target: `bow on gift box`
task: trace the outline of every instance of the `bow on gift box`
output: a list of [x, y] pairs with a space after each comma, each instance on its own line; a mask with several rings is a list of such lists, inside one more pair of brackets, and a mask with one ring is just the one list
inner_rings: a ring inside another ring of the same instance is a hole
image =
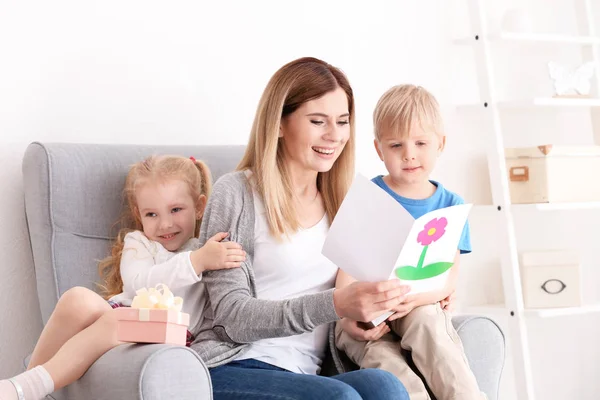
[[143, 288], [136, 291], [136, 295], [132, 302], [131, 307], [140, 309], [144, 308], [151, 309], [159, 309], [174, 310], [180, 312], [182, 308], [183, 300], [180, 296], [174, 296], [167, 286], [163, 284], [159, 284], [154, 288], [149, 289]]

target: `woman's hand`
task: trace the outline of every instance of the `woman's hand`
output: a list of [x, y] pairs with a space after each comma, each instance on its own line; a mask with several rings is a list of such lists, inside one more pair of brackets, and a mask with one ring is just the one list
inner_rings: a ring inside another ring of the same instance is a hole
[[240, 244], [235, 242], [222, 242], [229, 234], [225, 232], [221, 232], [208, 239], [204, 246], [196, 250], [191, 253], [191, 260], [195, 271], [198, 275], [204, 271], [209, 270], [226, 269], [240, 267], [242, 262], [246, 260], [246, 253]]
[[333, 296], [335, 311], [340, 318], [349, 318], [356, 321], [368, 322], [374, 319], [397, 306], [404, 301], [406, 294], [410, 291], [410, 287], [402, 284], [401, 280], [394, 279], [390, 280], [377, 282], [354, 282], [347, 286], [341, 288], [335, 289]]
[[338, 322], [343, 330], [347, 333], [354, 339], [358, 341], [368, 341], [377, 340], [386, 334], [390, 332], [390, 329], [386, 323], [384, 322], [373, 328], [368, 328], [365, 324], [352, 320], [348, 318], [344, 318]]

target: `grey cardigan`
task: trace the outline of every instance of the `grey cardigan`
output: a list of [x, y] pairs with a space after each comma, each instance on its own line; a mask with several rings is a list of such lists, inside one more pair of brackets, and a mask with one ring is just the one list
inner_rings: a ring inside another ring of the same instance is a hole
[[240, 268], [217, 270], [203, 273], [203, 277], [209, 298], [204, 313], [204, 319], [196, 333], [196, 338], [191, 347], [195, 350], [210, 368], [228, 363], [248, 350], [248, 344], [260, 339], [290, 336], [312, 331], [319, 325], [330, 323], [329, 342], [337, 372], [343, 372], [343, 367], [334, 345], [333, 323], [339, 319], [335, 311], [333, 300], [333, 288], [324, 292], [278, 301], [257, 299], [252, 263], [254, 252], [254, 234], [255, 214], [252, 190], [244, 172], [239, 171], [224, 175], [215, 184], [204, 214], [200, 234], [200, 243], [204, 244], [206, 240], [219, 232], [229, 232], [228, 240], [236, 241], [242, 245], [247, 254], [246, 260]]

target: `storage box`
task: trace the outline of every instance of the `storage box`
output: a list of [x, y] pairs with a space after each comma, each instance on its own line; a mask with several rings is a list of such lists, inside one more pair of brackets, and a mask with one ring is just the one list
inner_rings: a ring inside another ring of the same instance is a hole
[[118, 340], [126, 342], [145, 343], [164, 343], [180, 345], [186, 345], [187, 328], [189, 324], [189, 314], [174, 310], [121, 307], [114, 310], [117, 315], [117, 332]]
[[597, 180], [600, 172], [600, 146], [585, 146], [581, 147], [545, 145], [536, 147], [524, 148], [511, 148], [505, 149], [506, 165], [508, 170], [510, 195], [512, 203], [584, 202], [589, 201], [600, 201], [600, 185]]
[[576, 307], [582, 304], [580, 277], [580, 267], [578, 255], [574, 252], [562, 251], [550, 251], [546, 252], [533, 252], [521, 254], [521, 270], [524, 304], [526, 308]]

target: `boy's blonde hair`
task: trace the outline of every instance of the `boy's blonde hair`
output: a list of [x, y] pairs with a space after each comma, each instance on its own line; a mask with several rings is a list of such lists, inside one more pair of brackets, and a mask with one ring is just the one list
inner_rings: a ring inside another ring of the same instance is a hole
[[272, 235], [276, 238], [295, 232], [301, 227], [293, 200], [294, 194], [289, 174], [283, 161], [284, 156], [279, 138], [281, 120], [294, 112], [303, 104], [340, 88], [345, 92], [348, 102], [350, 136], [341, 154], [329, 171], [318, 173], [317, 186], [322, 196], [329, 221], [333, 220], [348, 190], [354, 176], [355, 146], [354, 100], [352, 88], [343, 72], [325, 62], [315, 58], [306, 57], [292, 61], [279, 69], [269, 81], [259, 102], [251, 132], [250, 139], [243, 158], [237, 168], [239, 170], [252, 170], [256, 188], [265, 205], [267, 221]]
[[[200, 199], [202, 195], [206, 196], [210, 194], [212, 179], [208, 167], [201, 161], [180, 156], [164, 155], [157, 156], [153, 155], [140, 162], [132, 164], [126, 177], [123, 193], [125, 204], [125, 209], [120, 219], [117, 223], [119, 230], [111, 249], [111, 255], [100, 261], [98, 268], [103, 282], [100, 286], [102, 294], [106, 299], [122, 292], [123, 284], [120, 272], [120, 262], [124, 245], [124, 239], [127, 233], [137, 230], [142, 231], [143, 229], [136, 199], [136, 190], [142, 185], [149, 182], [159, 183], [173, 179], [182, 181], [188, 185], [190, 195], [194, 200], [194, 207], [197, 212], [201, 206]], [[196, 221], [194, 236], [198, 236], [201, 223], [201, 218]]]
[[432, 94], [422, 87], [409, 84], [405, 84], [392, 87], [383, 94], [376, 105], [373, 115], [374, 130], [375, 138], [379, 141], [384, 132], [391, 132], [395, 135], [402, 137], [408, 136], [414, 123], [418, 123], [425, 130], [430, 129], [439, 136], [443, 136], [443, 125], [438, 102]]

